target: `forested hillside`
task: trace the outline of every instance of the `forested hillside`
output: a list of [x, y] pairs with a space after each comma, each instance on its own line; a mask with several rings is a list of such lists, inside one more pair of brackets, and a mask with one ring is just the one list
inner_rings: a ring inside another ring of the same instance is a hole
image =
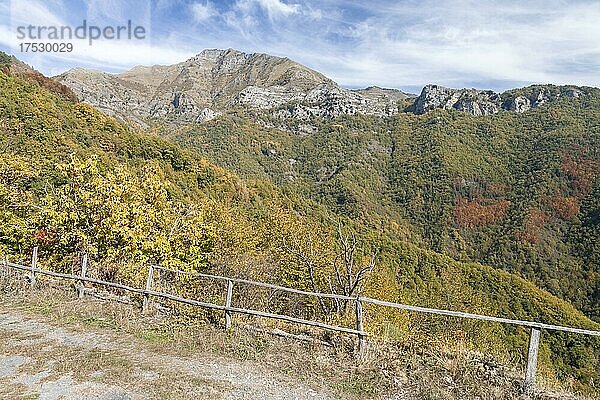
[[[297, 133], [298, 122], [289, 120], [290, 131], [264, 128], [279, 123], [259, 113], [241, 110], [207, 123], [163, 132], [182, 146], [195, 150], [217, 164], [250, 178], [269, 179], [289, 195], [310, 198], [337, 214], [354, 218], [397, 239], [405, 240], [464, 261], [477, 261], [521, 275], [554, 294], [571, 302], [593, 319], [600, 319], [600, 90], [586, 88], [587, 95], [577, 98], [565, 97], [525, 113], [501, 112], [492, 116], [475, 117], [459, 111], [437, 110], [421, 115], [405, 112], [391, 118], [347, 116], [330, 121], [315, 119], [309, 122], [316, 128], [314, 133]], [[503, 96], [531, 95], [539, 86], [509, 92]], [[543, 87], [548, 93], [561, 92], [561, 87]]]
[[[6, 68], [0, 74], [0, 251], [13, 259], [26, 259], [34, 245], [40, 245], [42, 267], [69, 271], [84, 250], [101, 265], [107, 278], [140, 285], [148, 261], [190, 270], [218, 272], [319, 291], [329, 291], [334, 262], [342, 251], [339, 236], [357, 237], [356, 265], [367, 266], [375, 253], [375, 267], [364, 282], [364, 292], [375, 298], [595, 329], [600, 327], [570, 305], [518, 276], [496, 268], [511, 269], [580, 304], [591, 316], [597, 289], [598, 188], [597, 183], [597, 107], [592, 98], [537, 111], [522, 116], [502, 114], [489, 119], [474, 119], [458, 113], [436, 112], [422, 116], [404, 114], [388, 119], [349, 117], [319, 124], [319, 133], [303, 137], [261, 127], [236, 114], [171, 135], [179, 144], [150, 132], [141, 134], [73, 99], [65, 89], [29, 75], [11, 74]], [[515, 327], [429, 318], [367, 310], [367, 329], [378, 336], [419, 345], [451, 344], [462, 336], [471, 346], [497, 354], [509, 351], [512, 358], [521, 361], [529, 333]], [[548, 376], [563, 380], [573, 376], [579, 389], [594, 390], [590, 383], [600, 379], [599, 344], [591, 338], [551, 333], [544, 337], [541, 361]], [[324, 318], [317, 304], [302, 304], [299, 313]], [[297, 256], [299, 252], [311, 256], [310, 265]], [[467, 260], [487, 261], [489, 266]], [[537, 130], [523, 129], [533, 123]]]

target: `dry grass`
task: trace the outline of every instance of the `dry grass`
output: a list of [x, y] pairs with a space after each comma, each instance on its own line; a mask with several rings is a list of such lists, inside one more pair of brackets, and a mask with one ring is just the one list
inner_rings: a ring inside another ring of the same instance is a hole
[[[327, 339], [333, 343], [332, 347], [289, 340], [243, 328], [244, 324], [258, 325], [261, 321], [250, 318], [235, 316], [235, 328], [227, 333], [218, 323], [220, 314], [201, 312], [199, 317], [163, 314], [156, 311], [148, 315], [142, 315], [138, 306], [91, 299], [77, 300], [74, 291], [64, 286], [53, 287], [39, 281], [33, 290], [28, 284], [15, 285], [14, 277], [8, 277], [12, 285], [5, 285], [2, 296], [4, 306], [34, 315], [54, 325], [76, 331], [101, 333], [106, 332], [130, 339], [151, 353], [183, 357], [205, 354], [253, 363], [303, 382], [318, 390], [326, 392], [337, 398], [357, 399], [370, 398], [393, 399], [509, 399], [528, 398], [522, 394], [518, 372], [502, 366], [491, 358], [462, 349], [450, 351], [410, 349], [395, 343], [371, 342], [366, 356], [359, 362], [354, 355], [354, 339], [336, 335], [330, 337], [321, 333], [320, 339]], [[93, 376], [100, 381], [129, 388], [140, 370], [120, 354], [109, 351], [100, 353], [72, 354], [66, 348], [47, 355], [47, 359], [59, 360], [65, 372], [78, 369], [77, 379]], [[191, 393], [191, 378], [164, 370], [160, 377], [169, 385], [142, 385], [135, 388], [158, 398], [187, 398], [185, 393]], [[563, 394], [539, 393], [534, 397], [540, 399], [563, 398], [577, 398]], [[278, 325], [296, 333], [306, 329], [285, 325]], [[27, 355], [27, 349], [15, 347], [14, 352]], [[196, 382], [195, 387], [209, 387], [208, 382]], [[169, 388], [162, 392], [157, 386]], [[97, 371], [109, 371], [99, 376]]]

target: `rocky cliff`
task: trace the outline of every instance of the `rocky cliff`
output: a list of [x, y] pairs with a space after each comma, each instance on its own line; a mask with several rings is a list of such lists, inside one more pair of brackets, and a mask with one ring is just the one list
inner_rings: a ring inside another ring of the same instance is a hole
[[476, 116], [481, 116], [495, 114], [503, 110], [521, 113], [558, 99], [562, 97], [577, 98], [589, 93], [590, 88], [583, 88], [568, 86], [536, 85], [521, 89], [512, 90], [501, 94], [487, 90], [465, 89], [451, 89], [436, 85], [426, 85], [409, 110], [419, 114], [423, 114], [434, 109], [453, 109], [466, 112]]

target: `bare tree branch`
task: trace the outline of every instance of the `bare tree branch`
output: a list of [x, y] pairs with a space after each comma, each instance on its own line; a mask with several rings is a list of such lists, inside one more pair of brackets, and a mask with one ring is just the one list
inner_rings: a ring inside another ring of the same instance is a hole
[[[289, 246], [286, 242], [284, 237], [283, 244], [283, 248], [303, 263], [307, 269], [313, 292], [319, 292], [315, 277], [314, 270], [315, 269], [314, 262], [316, 258], [316, 254], [313, 245], [312, 240], [308, 237], [308, 254], [302, 251], [302, 247], [300, 241], [296, 238], [294, 238], [294, 248]], [[326, 317], [331, 313], [327, 311], [324, 301], [321, 297], [317, 297], [319, 302], [323, 313]]]
[[[363, 290], [363, 285], [368, 276], [375, 268], [378, 250], [374, 250], [368, 257], [361, 248], [361, 243], [354, 232], [345, 232], [340, 221], [337, 227], [338, 242], [341, 248], [339, 253], [329, 261], [333, 268], [328, 284], [330, 293], [339, 294], [350, 297], [360, 296]], [[282, 248], [287, 252], [292, 255], [306, 268], [311, 285], [314, 292], [319, 292], [315, 270], [322, 260], [322, 257], [315, 248], [313, 241], [308, 237], [304, 243], [297, 237], [293, 237], [291, 245], [288, 241], [283, 240]], [[348, 301], [330, 300], [332, 306], [327, 306], [324, 299], [318, 298], [322, 311], [326, 318], [330, 318], [333, 313], [347, 313]]]

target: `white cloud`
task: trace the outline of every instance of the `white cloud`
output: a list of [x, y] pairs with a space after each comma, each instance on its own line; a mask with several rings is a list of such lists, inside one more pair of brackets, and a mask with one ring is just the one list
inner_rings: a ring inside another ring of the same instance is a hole
[[249, 15], [253, 14], [257, 8], [263, 10], [271, 21], [277, 19], [284, 17], [288, 17], [295, 14], [300, 14], [302, 10], [300, 4], [289, 4], [279, 0], [238, 0], [232, 8], [243, 15]]
[[204, 22], [209, 19], [217, 15], [218, 15], [217, 11], [211, 2], [207, 1], [204, 3], [195, 3], [191, 5], [191, 9], [195, 20], [198, 22]]
[[54, 65], [85, 66], [90, 66], [107, 71], [124, 70], [136, 65], [172, 64], [180, 62], [194, 55], [196, 51], [188, 51], [171, 46], [167, 42], [155, 47], [148, 42], [143, 42], [124, 40], [96, 41], [90, 46], [87, 40], [71, 40], [67, 42], [73, 43], [73, 51], [69, 53], [19, 53], [18, 49], [14, 47], [15, 42], [14, 33], [0, 26], [0, 44], [7, 47], [12, 47], [14, 52], [17, 57], [39, 69], [43, 72], [56, 71]]
[[87, 0], [87, 18], [92, 21], [105, 21], [108, 19], [114, 22], [121, 22], [130, 19], [137, 21], [143, 20], [145, 22], [149, 20], [151, 6], [149, 0], [133, 0], [129, 1], [115, 0]]
[[[497, 86], [500, 82], [600, 84], [600, 76], [591, 70], [600, 68], [600, 23], [600, 3], [585, 2], [580, 4], [555, 2], [544, 7], [542, 2], [533, 2], [527, 6], [516, 7], [510, 4], [502, 7], [493, 2], [479, 1], [475, 8], [471, 2], [460, 2], [456, 4], [444, 4], [427, 0], [424, 2], [382, 6], [380, 12], [371, 13], [367, 19], [339, 27], [338, 33], [354, 43], [354, 47], [335, 51], [341, 56], [339, 65], [328, 72], [344, 84], [355, 85], [357, 81], [378, 83], [389, 86], [422, 85], [430, 82], [458, 86], [474, 82], [491, 82]], [[374, 10], [381, 4], [372, 4]]]
[[[54, 2], [52, 10], [47, 7], [48, 2], [32, 0], [26, 2], [22, 1], [12, 1], [10, 8], [10, 26], [0, 24], [0, 45], [11, 50], [17, 57], [30, 64], [41, 71], [49, 74], [58, 72], [57, 65], [62, 65], [64, 70], [66, 66], [91, 66], [104, 70], [123, 70], [139, 64], [172, 64], [187, 59], [196, 53], [180, 48], [177, 44], [165, 41], [156, 46], [152, 45], [150, 39], [142, 40], [95, 40], [91, 46], [87, 39], [73, 39], [64, 41], [73, 44], [73, 51], [68, 53], [21, 53], [18, 44], [22, 41], [17, 38], [16, 27], [22, 25], [56, 26], [69, 25], [56, 12], [61, 12], [62, 8], [60, 2]], [[112, 13], [113, 18], [118, 14]]]
[[[395, 87], [421, 86], [428, 83], [436, 83], [452, 86], [472, 86], [499, 89], [532, 83], [567, 83], [600, 86], [600, 22], [600, 1], [532, 0], [528, 1], [506, 0], [500, 4], [491, 0], [456, 0], [451, 3], [432, 0], [371, 0], [367, 2], [345, 2], [338, 0], [236, 0], [225, 5], [214, 0], [176, 1], [167, 3], [162, 0], [152, 9], [155, 26], [152, 43], [159, 45], [151, 48], [147, 42], [138, 47], [127, 41], [107, 41], [84, 47], [64, 64], [95, 63], [102, 69], [129, 67], [133, 64], [171, 63], [180, 61], [206, 47], [231, 47], [247, 51], [263, 52], [289, 57], [321, 72], [342, 84], [350, 86], [367, 86], [372, 84]], [[45, 25], [62, 23], [62, 18], [72, 17], [71, 9], [58, 0], [12, 1], [13, 22], [17, 20]], [[176, 28], [172, 17], [182, 8], [195, 20], [202, 23]], [[13, 32], [0, 30], [0, 44], [14, 40], [14, 28]], [[110, 10], [103, 11], [99, 2], [96, 8], [99, 14], [108, 14]], [[59, 56], [53, 56], [53, 65], [61, 65]]]
[[[253, 46], [258, 46], [265, 45], [265, 38], [260, 36], [267, 35], [271, 38], [278, 36], [282, 30], [294, 34], [302, 35], [306, 33], [288, 27], [302, 23], [305, 21], [316, 21], [322, 17], [321, 10], [308, 4], [301, 4], [276, 0], [238, 0], [223, 14], [222, 19], [228, 27], [235, 29], [237, 35], [239, 35], [238, 42], [243, 41], [248, 42]], [[273, 31], [271, 35], [267, 33]], [[264, 51], [259, 48], [258, 51]]]
[[261, 7], [265, 9], [270, 17], [274, 17], [287, 16], [294, 14], [299, 14], [301, 6], [298, 4], [287, 4], [279, 0], [255, 0]]
[[[29, 1], [10, 1], [10, 24], [14, 27], [21, 25], [63, 25], [64, 21], [54, 13], [50, 11], [48, 6], [50, 2], [45, 2], [33, 0]], [[55, 9], [57, 8], [62, 9], [62, 3], [54, 3], [53, 5]]]

